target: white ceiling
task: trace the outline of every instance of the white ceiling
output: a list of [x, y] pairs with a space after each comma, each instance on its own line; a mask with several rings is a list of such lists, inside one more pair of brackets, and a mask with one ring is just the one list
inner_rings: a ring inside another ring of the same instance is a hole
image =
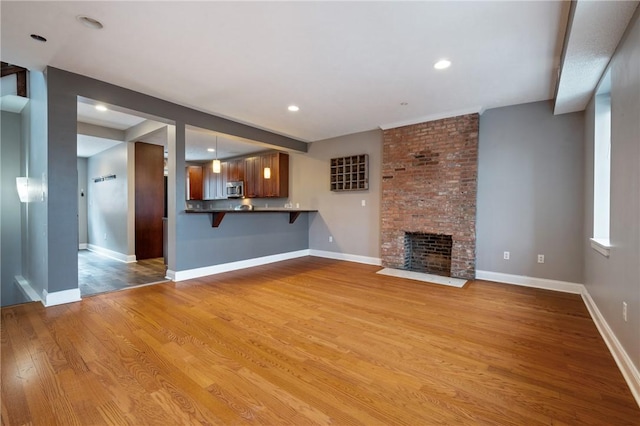
[[[517, 2], [183, 2], [2, 2], [2, 60], [32, 69], [42, 69], [48, 65], [79, 73], [167, 100], [311, 142], [360, 131], [515, 104], [552, 98], [569, 6], [567, 1]], [[89, 29], [75, 20], [81, 14], [100, 20], [105, 26], [100, 30]], [[444, 56], [454, 62], [449, 70], [436, 71], [432, 65]], [[28, 36], [34, 32], [47, 38], [47, 43], [36, 42]], [[298, 104], [301, 110], [294, 114], [286, 110], [289, 104]]]
[[[560, 61], [571, 2], [559, 1], [289, 2], [215, 2], [211, 1], [99, 2], [0, 2], [1, 16], [2, 60], [32, 69], [54, 66], [308, 142], [381, 127], [387, 128], [503, 106], [552, 99], [558, 83], [557, 112], [577, 94], [592, 91], [599, 75], [582, 71], [595, 68], [591, 60], [603, 61], [601, 52], [592, 53], [602, 44], [615, 47], [636, 2], [605, 2], [622, 6], [598, 7], [599, 1], [578, 0], [573, 25], [586, 30], [595, 41], [579, 36], [581, 29], [568, 36], [564, 64]], [[87, 15], [105, 24], [101, 31], [85, 27], [75, 19], [79, 15]], [[453, 61], [450, 69], [437, 72], [432, 65], [442, 57]], [[559, 67], [567, 68], [566, 81], [556, 82]], [[29, 37], [34, 33], [48, 38], [46, 43], [36, 42]], [[286, 110], [291, 103], [301, 107], [295, 114]], [[623, 8], [627, 13], [627, 21], [616, 19]]]

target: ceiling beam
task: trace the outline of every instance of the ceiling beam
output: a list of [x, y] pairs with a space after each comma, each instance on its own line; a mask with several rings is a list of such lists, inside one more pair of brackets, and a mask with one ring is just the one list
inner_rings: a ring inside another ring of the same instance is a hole
[[27, 69], [25, 68], [3, 62], [1, 62], [0, 70], [1, 72], [1, 77], [3, 77], [11, 75], [16, 74], [16, 89], [17, 95], [23, 97], [27, 97]]

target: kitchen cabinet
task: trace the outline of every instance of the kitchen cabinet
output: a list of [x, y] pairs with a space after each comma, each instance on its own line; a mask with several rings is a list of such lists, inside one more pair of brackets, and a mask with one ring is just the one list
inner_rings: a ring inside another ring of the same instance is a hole
[[[261, 170], [260, 177], [262, 181], [262, 188], [261, 197], [269, 197], [284, 198], [288, 197], [289, 177], [289, 155], [285, 153], [278, 152], [274, 153], [264, 154], [260, 157], [261, 161]], [[271, 171], [271, 176], [268, 180], [264, 178], [264, 170], [267, 166]]]
[[244, 173], [245, 173], [244, 159], [240, 158], [241, 159], [236, 159], [227, 161], [227, 181], [231, 182], [236, 181], [244, 181], [245, 179]]
[[261, 164], [261, 158], [257, 156], [249, 157], [244, 159], [245, 174], [245, 198], [257, 198], [263, 196], [263, 189], [261, 171], [262, 173]]
[[217, 199], [227, 199], [226, 190], [228, 162], [221, 162], [221, 173], [213, 173], [212, 163], [208, 163], [204, 166], [205, 170], [204, 193], [204, 199], [212, 200]]
[[188, 166], [186, 175], [187, 177], [186, 182], [187, 186], [186, 191], [187, 196], [187, 200], [203, 200], [203, 166]]

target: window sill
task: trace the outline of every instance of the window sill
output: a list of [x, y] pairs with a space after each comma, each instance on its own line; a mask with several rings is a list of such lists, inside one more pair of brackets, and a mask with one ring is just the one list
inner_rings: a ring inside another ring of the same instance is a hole
[[604, 256], [608, 258], [610, 254], [610, 250], [612, 246], [609, 240], [607, 239], [598, 238], [598, 239], [594, 238], [590, 238], [591, 247]]

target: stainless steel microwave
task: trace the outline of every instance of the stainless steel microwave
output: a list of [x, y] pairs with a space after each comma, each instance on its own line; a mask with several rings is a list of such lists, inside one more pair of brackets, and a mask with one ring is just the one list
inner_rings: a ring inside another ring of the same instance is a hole
[[232, 182], [227, 182], [226, 187], [226, 192], [227, 198], [242, 198], [244, 195], [244, 185], [243, 181], [230, 181]]

